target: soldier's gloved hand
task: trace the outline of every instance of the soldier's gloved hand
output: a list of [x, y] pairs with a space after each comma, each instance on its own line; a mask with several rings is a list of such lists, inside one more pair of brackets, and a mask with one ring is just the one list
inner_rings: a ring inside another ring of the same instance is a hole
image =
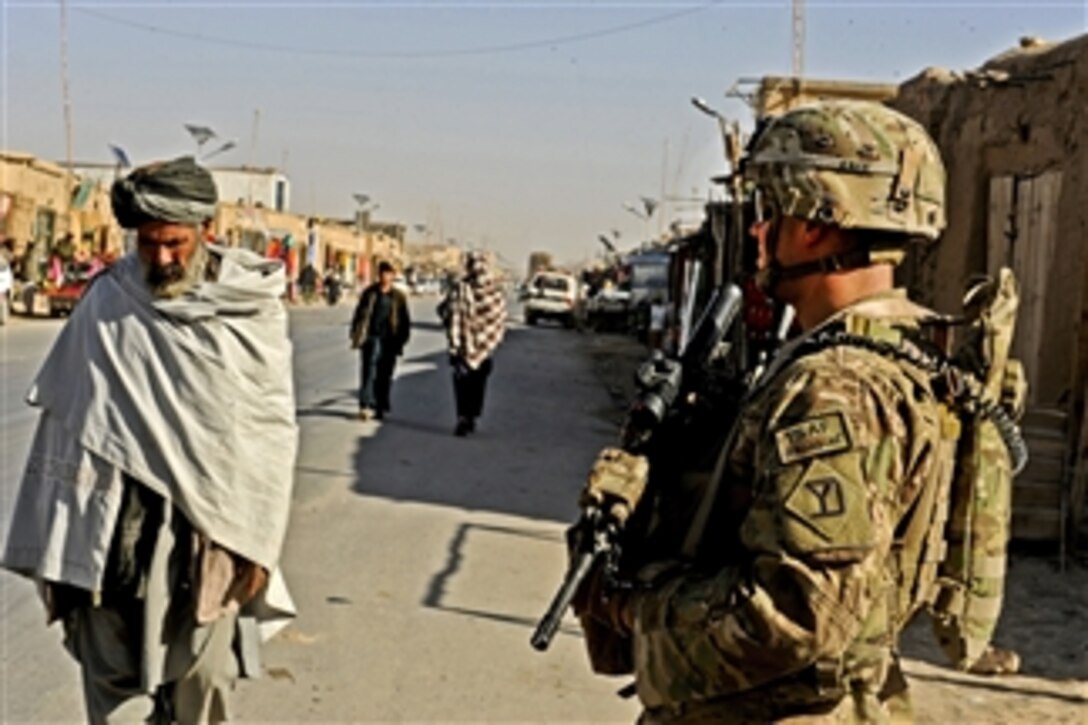
[[578, 617], [589, 617], [603, 623], [614, 631], [626, 635], [633, 630], [635, 591], [607, 586], [602, 567], [597, 567], [585, 580], [572, 602], [572, 608]]
[[580, 499], [580, 505], [584, 508], [592, 506], [611, 514], [621, 525], [635, 509], [645, 490], [649, 473], [649, 464], [645, 457], [631, 454], [617, 448], [605, 448], [600, 453], [590, 473]]

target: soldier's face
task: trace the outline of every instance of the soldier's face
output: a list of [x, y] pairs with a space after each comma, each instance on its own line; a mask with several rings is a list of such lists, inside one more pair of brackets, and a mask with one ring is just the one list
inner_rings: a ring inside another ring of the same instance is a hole
[[[778, 215], [772, 219], [765, 219], [754, 223], [749, 232], [757, 239], [757, 269], [765, 276], [775, 263], [782, 267], [788, 267], [814, 260], [827, 253], [823, 244], [825, 240], [821, 226], [812, 224], [794, 217]], [[782, 280], [766, 291], [782, 302], [795, 303], [795, 289], [797, 280]]]
[[785, 266], [804, 261], [806, 233], [806, 223], [792, 217], [777, 217], [779, 218], [757, 221], [750, 227], [750, 234], [757, 239], [757, 270], [768, 270], [774, 260]]
[[822, 252], [816, 250], [819, 235], [817, 229], [812, 225], [802, 220], [788, 216], [779, 218], [776, 225], [777, 231], [774, 249], [775, 258], [784, 266], [790, 266], [810, 261], [821, 256]]

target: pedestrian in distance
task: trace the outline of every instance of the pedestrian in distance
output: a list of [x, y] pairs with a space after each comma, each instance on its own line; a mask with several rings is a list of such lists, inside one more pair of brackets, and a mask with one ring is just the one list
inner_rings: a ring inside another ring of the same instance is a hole
[[326, 272], [323, 287], [327, 304], [330, 306], [336, 306], [339, 302], [342, 290], [341, 280], [341, 276], [339, 271], [336, 267], [332, 267]]
[[[911, 721], [907, 686], [898, 658], [899, 633], [914, 616], [927, 609], [939, 618], [938, 640], [962, 670], [984, 652], [1000, 609], [1010, 495], [973, 494], [978, 518], [963, 521], [949, 498], [1007, 483], [1024, 458], [1012, 418], [1023, 404], [1023, 386], [1012, 382], [1019, 367], [1006, 357], [1015, 313], [1015, 283], [1006, 269], [981, 316], [972, 359], [981, 371], [966, 401], [947, 386], [957, 359], [938, 345], [949, 319], [916, 304], [894, 286], [894, 271], [912, 244], [934, 244], [945, 225], [945, 172], [937, 147], [919, 123], [881, 104], [857, 101], [825, 101], [786, 112], [757, 132], [741, 170], [756, 189], [760, 286], [777, 300], [794, 306], [802, 333], [779, 351], [761, 381], [748, 394], [714, 471], [696, 490], [688, 515], [660, 518], [684, 488], [659, 482], [655, 529], [636, 542], [625, 540], [625, 552], [645, 541], [648, 550], [611, 577], [597, 573], [581, 590], [576, 604], [595, 671], [610, 674], [633, 673], [644, 712], [639, 723], [874, 723]], [[631, 510], [648, 477], [646, 458], [615, 448], [601, 453], [583, 500], [616, 500]], [[983, 586], [947, 578], [975, 543], [962, 537], [967, 522], [985, 545], [970, 554], [985, 564]], [[956, 545], [961, 554], [942, 559]]]
[[287, 525], [297, 441], [290, 341], [281, 296], [285, 281], [282, 266], [245, 250], [208, 245], [202, 237], [215, 213], [216, 189], [210, 174], [189, 156], [136, 169], [112, 186], [112, 209], [121, 227], [137, 231], [137, 249], [95, 277], [61, 332], [35, 380], [29, 399], [42, 411], [15, 505], [2, 566], [37, 581], [50, 621], [62, 621], [67, 648], [80, 664], [87, 721], [95, 724], [129, 722], [219, 723], [230, 718], [230, 693], [239, 675], [255, 674], [260, 665], [250, 657], [258, 631], [252, 616], [292, 612], [275, 572]]
[[650, 352], [664, 350], [668, 318], [668, 307], [662, 297], [658, 296], [653, 299], [650, 305], [648, 340]]
[[358, 396], [360, 420], [382, 419], [390, 410], [392, 380], [397, 358], [401, 356], [410, 337], [411, 320], [406, 295], [394, 286], [395, 268], [384, 260], [378, 266], [378, 280], [366, 288], [360, 297], [355, 309], [350, 328], [351, 348], [360, 350], [360, 382]]
[[493, 368], [493, 354], [505, 335], [506, 315], [505, 294], [492, 275], [486, 255], [478, 252], [470, 252], [465, 254], [465, 271], [463, 277], [451, 286], [440, 313], [446, 326], [450, 364], [452, 368], [457, 417], [455, 436], [464, 436], [475, 431], [477, 420], [482, 414], [487, 382]]
[[307, 264], [302, 270], [299, 275], [298, 284], [303, 303], [309, 304], [313, 302], [316, 297], [319, 277], [318, 273], [313, 264]]

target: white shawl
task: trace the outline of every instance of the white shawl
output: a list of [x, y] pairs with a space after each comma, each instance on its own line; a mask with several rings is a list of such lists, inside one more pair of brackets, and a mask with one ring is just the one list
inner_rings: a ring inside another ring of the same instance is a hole
[[[30, 392], [30, 402], [43, 408], [43, 419], [59, 425], [86, 452], [133, 477], [177, 505], [196, 529], [217, 543], [270, 570], [276, 569], [287, 525], [297, 441], [290, 344], [286, 312], [280, 299], [286, 284], [282, 266], [244, 250], [210, 248], [221, 264], [217, 281], [200, 283], [192, 292], [173, 300], [154, 300], [147, 291], [138, 259], [130, 254], [93, 283], [55, 343]], [[27, 490], [41, 474], [28, 466], [19, 498], [35, 495]], [[19, 543], [19, 529], [33, 522], [14, 521], [8, 556]], [[37, 525], [52, 529], [55, 522], [41, 522]]]

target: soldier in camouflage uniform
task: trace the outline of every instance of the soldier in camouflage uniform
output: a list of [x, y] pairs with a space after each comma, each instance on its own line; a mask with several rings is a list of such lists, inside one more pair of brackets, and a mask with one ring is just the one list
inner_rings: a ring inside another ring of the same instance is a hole
[[900, 629], [931, 597], [955, 456], [957, 424], [925, 370], [860, 347], [811, 344], [820, 334], [836, 330], [905, 346], [931, 313], [894, 288], [893, 271], [911, 241], [935, 242], [944, 225], [945, 172], [935, 145], [918, 123], [880, 104], [831, 100], [789, 112], [767, 125], [751, 144], [745, 175], [756, 184], [766, 216], [752, 229], [760, 244], [760, 279], [777, 300], [794, 305], [803, 335], [780, 352], [760, 387], [752, 393], [686, 533], [683, 556], [643, 567], [634, 590], [610, 590], [596, 580], [579, 607], [583, 623], [603, 624], [632, 643], [633, 668], [645, 723], [736, 722], [883, 722], [909, 714], [895, 652]]

